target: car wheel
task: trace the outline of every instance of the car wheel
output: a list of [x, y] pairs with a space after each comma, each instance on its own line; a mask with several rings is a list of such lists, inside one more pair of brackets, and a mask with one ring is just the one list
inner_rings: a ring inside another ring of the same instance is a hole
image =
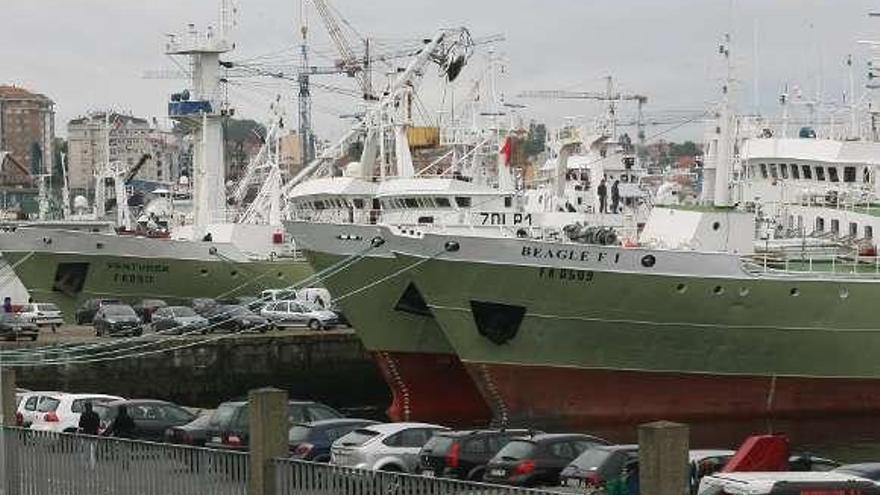
[[312, 330], [317, 331], [322, 329], [322, 325], [321, 324], [318, 320], [314, 319], [313, 319], [308, 322], [308, 328]]

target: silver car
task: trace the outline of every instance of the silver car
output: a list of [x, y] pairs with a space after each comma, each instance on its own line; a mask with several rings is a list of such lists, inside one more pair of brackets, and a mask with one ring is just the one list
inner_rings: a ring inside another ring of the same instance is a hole
[[204, 332], [208, 327], [209, 323], [207, 319], [199, 315], [191, 308], [184, 306], [168, 306], [159, 308], [152, 314], [152, 327], [155, 332], [184, 334], [199, 331]]
[[401, 422], [372, 425], [357, 429], [336, 440], [331, 447], [331, 463], [336, 465], [374, 470], [414, 473], [418, 465], [420, 450], [435, 432], [448, 429], [434, 424]]
[[335, 312], [315, 307], [304, 301], [296, 301], [280, 300], [267, 303], [261, 310], [261, 316], [268, 319], [275, 327], [290, 326], [306, 326], [313, 330], [320, 330], [334, 327], [339, 324], [338, 317]]

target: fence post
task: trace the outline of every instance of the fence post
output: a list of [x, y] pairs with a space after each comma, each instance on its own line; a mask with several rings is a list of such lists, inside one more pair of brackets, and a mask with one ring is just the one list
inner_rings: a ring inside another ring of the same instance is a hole
[[2, 415], [2, 423], [3, 431], [0, 431], [0, 476], [3, 480], [2, 488], [6, 495], [16, 495], [20, 494], [18, 455], [15, 439], [16, 433], [4, 428], [16, 426], [16, 404], [15, 400], [16, 386], [16, 378], [14, 369], [0, 369], [0, 415]]
[[655, 495], [680, 495], [689, 493], [688, 486], [689, 430], [687, 425], [665, 421], [658, 421], [638, 426], [639, 452], [639, 469], [640, 493]]
[[288, 432], [289, 428], [287, 406], [288, 396], [286, 391], [272, 388], [261, 388], [249, 392], [249, 439], [250, 461], [249, 495], [275, 495], [275, 481], [271, 462], [274, 457], [287, 457], [288, 449]]

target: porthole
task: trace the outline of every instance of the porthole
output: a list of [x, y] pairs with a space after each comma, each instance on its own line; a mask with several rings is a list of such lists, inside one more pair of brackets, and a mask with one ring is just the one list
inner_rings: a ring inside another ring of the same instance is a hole
[[713, 288], [713, 294], [721, 296], [724, 292], [724, 288], [720, 286], [717, 286]]
[[794, 297], [798, 297], [800, 294], [800, 292], [798, 288], [791, 288], [790, 291], [790, 296]]
[[238, 276], [238, 272], [235, 270], [234, 270], [230, 272], [230, 276], [233, 278], [237, 278]]
[[847, 299], [849, 295], [848, 289], [845, 288], [845, 287], [841, 287], [839, 291], [839, 297], [842, 299]]
[[654, 266], [656, 262], [656, 258], [652, 255], [648, 254], [650, 255], [646, 255], [641, 258], [641, 263], [643, 267], [650, 268]]
[[716, 221], [712, 224], [712, 228], [714, 231], [718, 231], [719, 230], [721, 226], [720, 222]]
[[200, 275], [203, 276], [207, 276], [209, 272], [210, 271], [206, 268], [201, 268], [200, 271]]
[[277, 272], [277, 275], [276, 275], [278, 279], [282, 279], [284, 276], [282, 272]]
[[741, 297], [745, 297], [749, 295], [750, 291], [751, 290], [747, 287], [741, 287], [739, 290], [739, 294]]
[[681, 283], [677, 285], [676, 290], [678, 293], [683, 294], [687, 291], [687, 285], [682, 283]]

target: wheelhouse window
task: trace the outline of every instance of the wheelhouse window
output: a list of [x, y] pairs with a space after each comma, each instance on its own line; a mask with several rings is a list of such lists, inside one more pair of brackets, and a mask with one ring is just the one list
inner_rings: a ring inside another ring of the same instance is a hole
[[867, 225], [865, 226], [864, 227], [864, 238], [867, 239], [872, 239], [873, 237], [873, 230], [872, 226], [868, 225]]
[[854, 238], [858, 236], [858, 224], [854, 222], [850, 222], [849, 225], [849, 236], [853, 237]]
[[365, 205], [364, 199], [356, 198], [353, 201], [355, 208], [359, 209], [363, 209]]
[[790, 164], [791, 172], [791, 179], [796, 180], [800, 179], [800, 172], [799, 168], [797, 164]]
[[843, 178], [844, 182], [852, 183], [856, 181], [856, 168], [853, 166], [845, 166], [844, 169]]
[[802, 165], [801, 167], [803, 178], [806, 180], [812, 180], [812, 170], [810, 166], [808, 165]]
[[779, 165], [780, 169], [780, 174], [782, 179], [788, 179], [788, 165], [783, 163]]
[[824, 218], [820, 217], [817, 217], [815, 223], [815, 230], [818, 232], [824, 232], [825, 228], [825, 225]]
[[830, 232], [834, 234], [838, 234], [840, 231], [840, 223], [838, 219], [832, 219], [831, 221], [831, 225]]
[[471, 206], [471, 198], [469, 197], [463, 197], [456, 196], [455, 201], [458, 207], [463, 208], [467, 208]]
[[508, 196], [507, 195], [504, 199], [504, 206], [508, 208], [510, 208], [512, 205], [512, 197]]
[[762, 178], [767, 179], [768, 177], [768, 173], [766, 164], [762, 163], [760, 164], [759, 165], [760, 169]]
[[815, 167], [816, 176], [816, 180], [821, 181], [825, 181], [825, 172], [824, 167], [818, 166]]
[[450, 201], [448, 198], [444, 197], [435, 197], [434, 199], [436, 203], [439, 207], [446, 208], [450, 207], [451, 205]]
[[414, 198], [406, 198], [403, 200], [406, 207], [409, 208], [418, 208], [419, 206], [417, 200]]
[[770, 164], [770, 174], [773, 179], [777, 179], [779, 178], [777, 166], [776, 164]]
[[828, 171], [829, 179], [832, 182], [839, 182], [838, 170], [836, 166], [830, 166], [832, 167], [828, 167]]

